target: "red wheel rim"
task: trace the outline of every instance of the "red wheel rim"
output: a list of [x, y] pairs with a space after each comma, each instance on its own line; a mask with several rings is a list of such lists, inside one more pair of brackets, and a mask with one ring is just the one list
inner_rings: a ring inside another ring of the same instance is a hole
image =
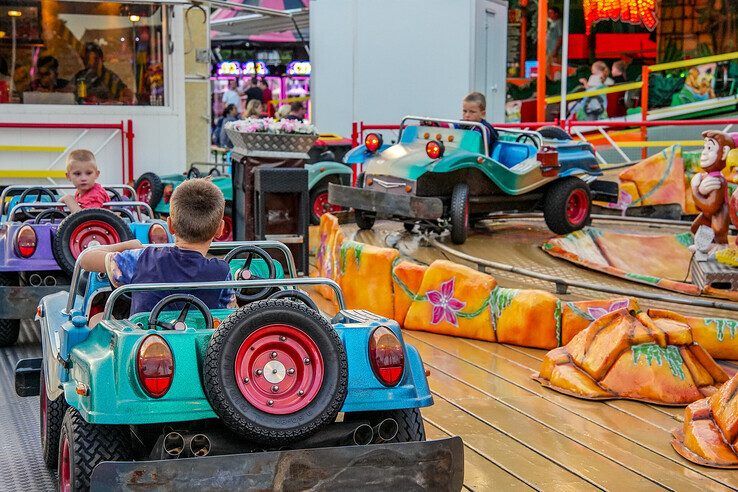
[[151, 196], [151, 185], [150, 181], [146, 180], [142, 180], [136, 188], [136, 192], [140, 201], [144, 202], [149, 203]]
[[233, 234], [232, 219], [229, 215], [224, 215], [224, 226], [222, 234], [216, 238], [216, 242], [233, 241]]
[[61, 459], [59, 473], [60, 490], [63, 492], [71, 492], [72, 489], [71, 484], [71, 465], [69, 443], [66, 435], [62, 435], [61, 450]]
[[312, 338], [297, 328], [290, 325], [272, 324], [258, 329], [248, 336], [240, 346], [235, 359], [235, 374], [238, 387], [241, 393], [248, 402], [257, 409], [269, 414], [282, 415], [294, 413], [306, 407], [315, 397], [322, 386], [324, 374], [324, 364], [318, 347]]
[[112, 225], [106, 222], [99, 220], [93, 220], [82, 223], [72, 231], [69, 241], [69, 248], [75, 260], [81, 252], [90, 246], [97, 245], [106, 245], [115, 244], [120, 242], [120, 237], [118, 233]]
[[566, 205], [566, 217], [569, 223], [575, 226], [582, 224], [585, 220], [588, 214], [589, 208], [589, 202], [587, 194], [583, 189], [574, 189], [568, 198]]
[[330, 204], [328, 200], [328, 192], [324, 192], [317, 195], [314, 200], [312, 207], [313, 213], [316, 217], [320, 217], [326, 213], [332, 213], [339, 212], [343, 209], [337, 205]]

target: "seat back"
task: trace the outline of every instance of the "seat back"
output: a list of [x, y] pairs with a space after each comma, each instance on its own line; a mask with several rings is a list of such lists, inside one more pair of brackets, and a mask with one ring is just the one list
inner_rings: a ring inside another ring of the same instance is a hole
[[536, 151], [534, 147], [523, 143], [515, 142], [499, 141], [494, 144], [492, 155], [492, 158], [509, 168], [510, 168], [534, 155]]

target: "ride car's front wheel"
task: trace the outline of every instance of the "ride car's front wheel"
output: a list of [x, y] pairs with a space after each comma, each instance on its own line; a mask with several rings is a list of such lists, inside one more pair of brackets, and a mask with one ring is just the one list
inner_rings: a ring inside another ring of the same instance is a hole
[[451, 239], [454, 244], [462, 244], [466, 241], [469, 222], [469, 186], [465, 183], [459, 183], [454, 186], [452, 193], [450, 209]]
[[[355, 220], [357, 225], [360, 230], [371, 230], [375, 222], [376, 217], [375, 213], [357, 209], [354, 210]], [[358, 188], [364, 188], [364, 180], [365, 176], [363, 173], [358, 176], [357, 183]]]
[[46, 394], [45, 374], [42, 366], [40, 376], [39, 411], [40, 419], [40, 434], [42, 454], [44, 462], [49, 469], [56, 469], [57, 465], [60, 434], [66, 406], [63, 393], [55, 399], [51, 401]]
[[419, 408], [411, 408], [409, 409], [403, 409], [387, 411], [365, 412], [358, 412], [345, 415], [344, 421], [368, 421], [371, 426], [374, 427], [386, 419], [392, 419], [397, 422], [398, 430], [396, 436], [386, 442], [408, 442], [425, 441], [426, 437], [421, 413]]
[[[19, 336], [20, 328], [20, 320], [16, 319], [0, 319], [0, 347], [5, 347], [14, 345], [16, 343]], [[12, 273], [0, 273], [0, 286], [18, 286], [18, 278], [17, 274]]]
[[118, 426], [106, 425], [96, 425], [86, 422], [75, 408], [69, 407], [66, 412], [63, 420], [59, 446], [58, 461], [59, 491], [88, 491], [90, 487], [90, 481], [92, 473], [96, 465], [104, 461], [126, 461], [132, 459], [130, 434], [127, 429]]
[[328, 188], [330, 181], [324, 181], [315, 186], [310, 192], [310, 196], [311, 224], [315, 225], [319, 225], [321, 216], [326, 213], [334, 213], [342, 211], [342, 207], [328, 203]]
[[283, 299], [274, 299], [253, 303], [232, 313], [214, 333], [209, 343], [203, 364], [205, 393], [214, 411], [228, 428], [249, 440], [273, 446], [277, 446], [301, 440], [334, 421], [346, 397], [348, 372], [347, 358], [341, 339], [328, 321], [317, 312], [303, 304]]
[[591, 194], [588, 184], [578, 178], [572, 177], [553, 183], [546, 192], [543, 209], [545, 222], [551, 231], [559, 235], [567, 234], [580, 229], [586, 225], [589, 219], [591, 210]]

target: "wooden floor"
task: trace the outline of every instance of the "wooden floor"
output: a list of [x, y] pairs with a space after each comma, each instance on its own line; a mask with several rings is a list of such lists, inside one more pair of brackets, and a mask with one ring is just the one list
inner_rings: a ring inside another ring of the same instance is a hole
[[431, 373], [429, 379], [435, 405], [422, 409], [429, 439], [459, 434], [465, 442], [465, 487], [471, 490], [525, 489], [558, 490], [604, 489], [609, 490], [729, 490], [738, 488], [738, 471], [718, 470], [693, 465], [676, 454], [670, 446], [670, 431], [681, 423], [683, 409], [664, 407], [629, 401], [592, 402], [569, 397], [545, 388], [531, 378], [531, 373], [537, 371], [544, 351], [443, 336], [405, 330], [406, 340], [417, 348]]

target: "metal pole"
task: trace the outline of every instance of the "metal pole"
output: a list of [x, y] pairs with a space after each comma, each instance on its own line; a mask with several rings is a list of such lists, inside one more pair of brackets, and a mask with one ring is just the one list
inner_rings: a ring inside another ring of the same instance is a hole
[[546, 121], [545, 113], [546, 105], [545, 101], [546, 93], [546, 74], [547, 70], [546, 47], [548, 0], [539, 0], [538, 9], [538, 20], [537, 33], [538, 31], [537, 50], [538, 71], [537, 80], [537, 121]]
[[563, 29], [561, 73], [561, 97], [559, 118], [562, 120], [566, 120], [567, 114], [566, 115], [567, 103], [566, 99], [567, 91], [568, 65], [568, 46], [569, 20], [570, 0], [564, 0], [563, 9]]

